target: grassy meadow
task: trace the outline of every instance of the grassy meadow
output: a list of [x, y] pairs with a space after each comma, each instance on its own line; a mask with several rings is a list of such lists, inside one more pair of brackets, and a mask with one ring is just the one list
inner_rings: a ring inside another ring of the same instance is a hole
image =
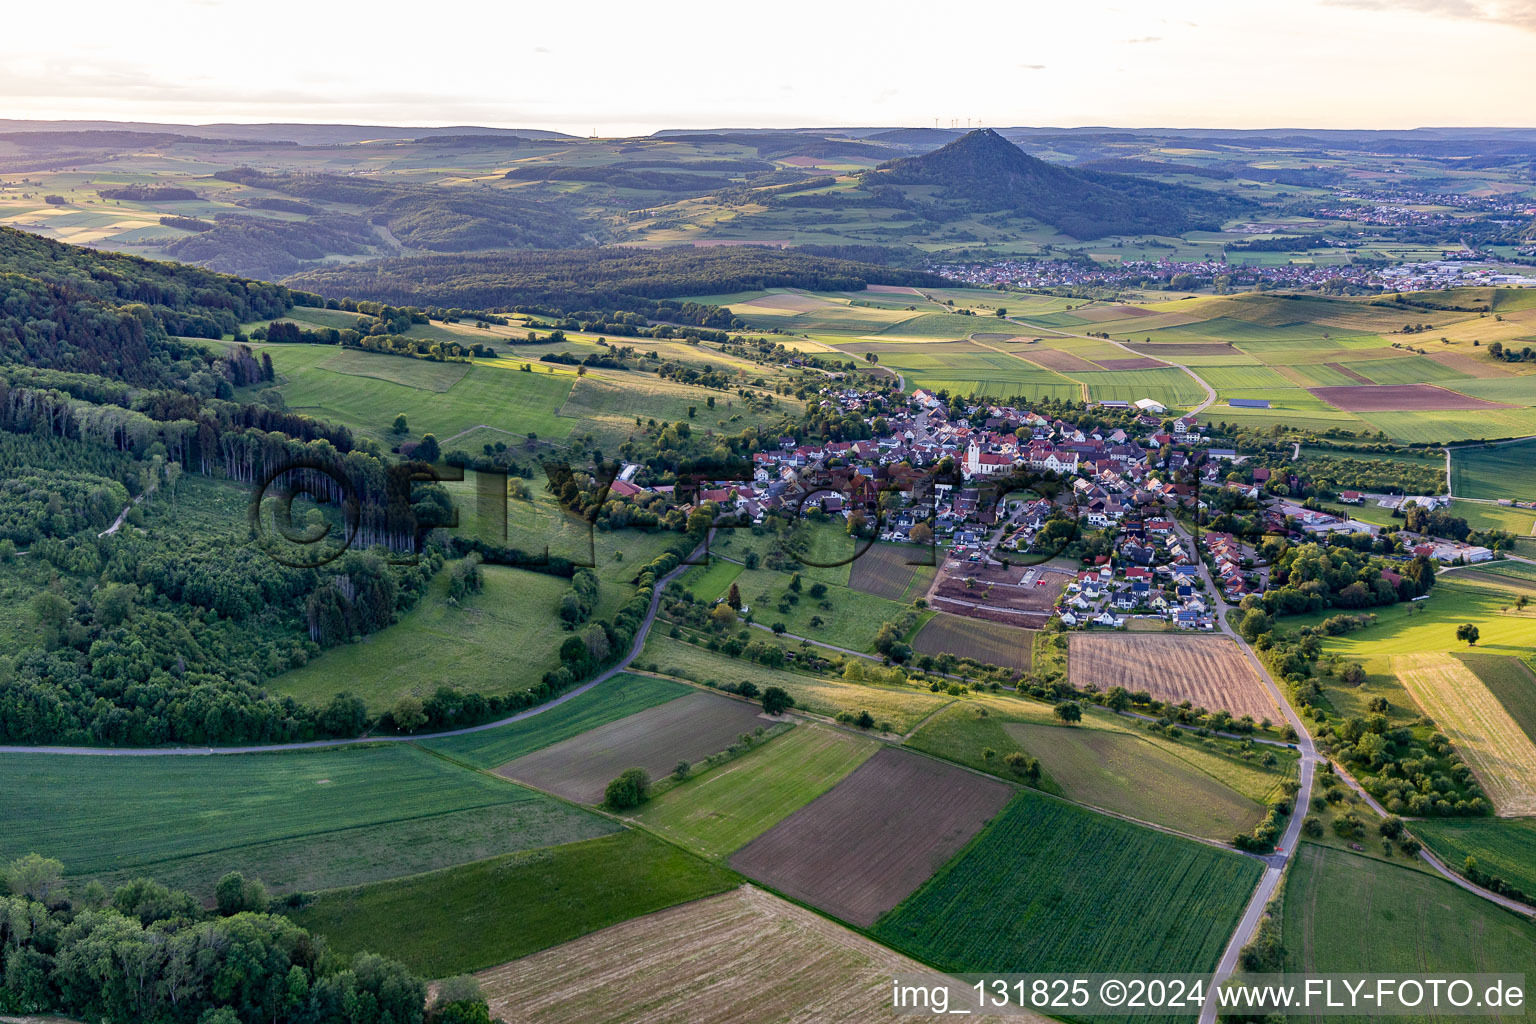
[[321, 936], [343, 958], [365, 949], [398, 960], [425, 977], [448, 977], [502, 963], [646, 913], [730, 889], [740, 883], [737, 876], [638, 830], [575, 843], [518, 853], [387, 882], [327, 891], [291, 915], [298, 924]]

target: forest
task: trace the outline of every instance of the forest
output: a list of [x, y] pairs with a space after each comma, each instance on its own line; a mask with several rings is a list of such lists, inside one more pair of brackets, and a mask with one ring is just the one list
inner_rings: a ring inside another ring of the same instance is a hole
[[450, 306], [485, 309], [536, 306], [562, 310], [627, 310], [646, 312], [657, 309], [659, 300], [702, 294], [727, 293], [775, 287], [791, 287], [818, 290], [858, 290], [869, 284], [941, 287], [944, 279], [934, 274], [755, 246], [725, 246], [658, 250], [609, 248], [468, 254], [457, 257], [428, 256], [314, 269], [287, 278], [288, 285], [330, 297], [357, 296], [401, 305]]
[[427, 982], [397, 962], [364, 952], [347, 959], [333, 954], [324, 942], [284, 916], [260, 883], [233, 872], [219, 881], [215, 908], [205, 909], [196, 897], [142, 877], [108, 890], [99, 882], [85, 883], [76, 893], [63, 877], [63, 863], [31, 854], [0, 870], [0, 923], [0, 1012], [27, 1014], [58, 1011], [78, 1019], [141, 1022], [145, 1024], [236, 1024], [244, 1020], [279, 1020], [328, 1024], [469, 1024], [490, 1020], [478, 988], [466, 979], [452, 979], [429, 1005]]

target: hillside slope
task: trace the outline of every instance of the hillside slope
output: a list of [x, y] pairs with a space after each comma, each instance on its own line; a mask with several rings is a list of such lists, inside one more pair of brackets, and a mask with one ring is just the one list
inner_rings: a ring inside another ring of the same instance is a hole
[[1223, 221], [1252, 208], [1246, 201], [1184, 186], [1171, 185], [1123, 174], [1079, 170], [1049, 163], [1029, 155], [990, 129], [977, 129], [931, 153], [888, 162], [865, 176], [865, 186], [917, 185], [934, 187], [936, 197], [972, 212], [1008, 211], [1044, 222], [1075, 238], [1086, 239], [1108, 235], [1146, 233], [1172, 235], [1194, 229], [1217, 230]]

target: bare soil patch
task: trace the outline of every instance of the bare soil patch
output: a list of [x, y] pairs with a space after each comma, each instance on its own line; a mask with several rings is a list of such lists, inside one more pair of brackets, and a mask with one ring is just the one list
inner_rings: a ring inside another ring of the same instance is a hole
[[1058, 598], [1072, 578], [1071, 574], [1040, 566], [1004, 568], [1000, 566], [966, 562], [948, 562], [941, 571], [928, 599], [934, 607], [957, 615], [1031, 628], [1041, 628], [1049, 619]]
[[1076, 633], [1069, 638], [1069, 680], [1075, 688], [1095, 686], [1102, 691], [1119, 685], [1131, 691], [1146, 690], [1156, 699], [1178, 703], [1186, 700], [1209, 711], [1225, 710], [1236, 716], [1247, 714], [1257, 720], [1278, 718], [1278, 710], [1252, 664], [1232, 640], [1223, 636], [1154, 634]]
[[1492, 402], [1464, 395], [1439, 386], [1424, 384], [1403, 385], [1335, 386], [1308, 388], [1309, 392], [1318, 398], [1347, 412], [1472, 410], [1518, 408], [1515, 406]]
[[670, 772], [680, 760], [697, 761], [726, 748], [742, 733], [770, 723], [756, 705], [701, 691], [610, 723], [513, 761], [497, 769], [496, 773], [581, 803], [596, 804], [603, 801], [605, 786], [627, 768], [641, 767], [656, 779]]
[[1144, 357], [1136, 358], [1114, 359], [1105, 359], [1097, 360], [1098, 365], [1107, 370], [1136, 370], [1161, 368], [1170, 365], [1157, 359]]
[[954, 855], [1006, 804], [1014, 790], [1008, 785], [935, 760], [895, 748], [882, 749], [838, 785], [737, 852], [731, 859], [732, 868], [865, 928], [904, 899]]

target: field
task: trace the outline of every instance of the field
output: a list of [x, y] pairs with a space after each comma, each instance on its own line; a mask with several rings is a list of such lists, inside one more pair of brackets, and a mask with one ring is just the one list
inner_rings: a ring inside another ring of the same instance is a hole
[[61, 859], [72, 874], [99, 874], [197, 855], [236, 850], [300, 838], [324, 848], [366, 838], [350, 831], [508, 804], [527, 809], [519, 817], [537, 845], [591, 832], [584, 814], [529, 791], [459, 767], [426, 752], [399, 743], [271, 754], [200, 756], [135, 756], [14, 755], [0, 759], [0, 815], [8, 824], [0, 833], [0, 860], [35, 852]]
[[[798, 1021], [846, 1024], [905, 1019], [891, 1011], [890, 978], [928, 973], [927, 968], [817, 914], [748, 884], [735, 890], [637, 918], [546, 951], [484, 971], [478, 977], [494, 1015], [526, 1024], [616, 1024], [639, 1020], [687, 1022], [691, 1024], [736, 1024], [743, 1021]], [[1006, 1019], [1040, 1022], [1044, 1019], [1014, 1015]]]
[[827, 716], [867, 709], [879, 721], [886, 721], [896, 732], [905, 732], [955, 698], [908, 686], [876, 686], [771, 669], [744, 659], [738, 659], [651, 631], [642, 654], [642, 660], [656, 665], [658, 671], [702, 683], [711, 680], [723, 685], [749, 680], [761, 689], [772, 684], [782, 687], [794, 698], [796, 709]]
[[[1522, 972], [1536, 960], [1536, 926], [1442, 879], [1305, 842], [1300, 845], [1284, 892], [1283, 941], [1286, 972], [1420, 972], [1431, 966], [1438, 972]], [[1525, 1014], [1484, 1019], [1525, 1020]]]
[[700, 691], [591, 730], [516, 759], [498, 769], [498, 773], [584, 804], [601, 803], [606, 785], [626, 769], [641, 766], [655, 779], [668, 774], [680, 760], [696, 761], [727, 748], [742, 733], [769, 724], [756, 705]]
[[[754, 622], [766, 625], [783, 622], [789, 633], [852, 650], [869, 650], [879, 626], [896, 619], [907, 609], [900, 603], [833, 583], [823, 597], [813, 597], [808, 591], [817, 579], [812, 567], [804, 567], [802, 593], [794, 594], [791, 589], [793, 571], [780, 572], [763, 568], [742, 570], [734, 579], [744, 605]], [[711, 573], [691, 588], [698, 599], [709, 602], [725, 595], [730, 584], [711, 594], [702, 587], [722, 577]], [[849, 571], [847, 566], [823, 571], [840, 575]]]
[[1448, 654], [1419, 653], [1392, 657], [1391, 668], [1424, 711], [1451, 740], [1476, 775], [1497, 813], [1503, 816], [1536, 814], [1536, 746], [1494, 695], [1467, 666]]
[[293, 838], [225, 849], [90, 875], [111, 888], [146, 874], [171, 888], [185, 890], [204, 900], [212, 900], [216, 881], [232, 870], [263, 882], [273, 894], [280, 895], [357, 885], [426, 872], [533, 848], [583, 840], [618, 831], [620, 826], [606, 818], [581, 812], [558, 801], [546, 798], [385, 821], [375, 824], [299, 835]]
[[882, 749], [838, 785], [741, 849], [731, 860], [732, 867], [779, 890], [865, 928], [909, 894], [961, 848], [1005, 805], [1012, 788], [922, 756], [894, 749]]
[[352, 353], [335, 370], [327, 364], [340, 351], [327, 346], [263, 345], [260, 352], [271, 354], [278, 375], [279, 389], [291, 410], [341, 424], [385, 442], [395, 414], [406, 413], [413, 432], [435, 434], [440, 440], [482, 423], [521, 436], [533, 432], [546, 439], [568, 437], [576, 421], [558, 415], [578, 377], [572, 372], [519, 372], [513, 364], [478, 363], [444, 390], [442, 372], [425, 368], [420, 381], [406, 372], [428, 363], [397, 356], [364, 352]]
[[709, 858], [724, 858], [796, 810], [826, 792], [874, 754], [880, 745], [877, 741], [816, 724], [802, 724], [741, 757], [692, 778], [645, 804], [637, 816], [647, 827]]
[[1441, 387], [1425, 384], [1392, 384], [1388, 385], [1372, 385], [1321, 387], [1309, 389], [1315, 396], [1332, 405], [1349, 412], [1393, 412], [1405, 410], [1422, 411], [1498, 409], [1507, 406], [1460, 394]]
[[597, 839], [519, 853], [393, 881], [323, 892], [314, 902], [290, 915], [298, 924], [323, 937], [335, 952], [348, 959], [362, 949], [401, 961], [418, 974], [439, 978], [486, 968], [650, 912], [733, 888], [737, 877], [642, 832], [629, 830]]
[[[566, 637], [556, 613], [560, 599], [570, 590], [570, 580], [522, 569], [489, 565], [483, 567], [484, 590], [457, 605], [448, 603], [449, 571], [439, 572], [425, 596], [393, 626], [354, 643], [333, 648], [307, 664], [268, 681], [270, 689], [310, 704], [323, 704], [342, 688], [364, 699], [373, 714], [384, 711], [403, 695], [427, 697], [444, 685], [466, 692], [505, 694], [536, 685], [545, 672], [558, 666], [558, 647]], [[601, 619], [614, 613], [631, 591], [620, 584], [601, 583], [599, 606], [592, 617]]]
[[685, 684], [622, 672], [594, 688], [520, 721], [496, 728], [462, 735], [421, 741], [422, 746], [478, 768], [492, 768], [597, 727], [696, 692]]
[[1411, 823], [1410, 830], [1454, 870], [1461, 870], [1468, 856], [1475, 857], [1479, 869], [1516, 886], [1528, 894], [1536, 894], [1536, 819], [1486, 820], [1424, 819]]
[[1030, 670], [1034, 631], [1013, 626], [941, 612], [921, 628], [912, 641], [913, 650], [921, 654], [938, 655], [946, 653], [1021, 671]]
[[1205, 972], [1214, 967], [1262, 871], [1258, 861], [1085, 810], [1055, 799], [1022, 792], [980, 838], [872, 930], [876, 937], [945, 971], [997, 972], [1112, 971]]
[[1252, 665], [1230, 638], [1215, 636], [1078, 634], [1070, 636], [1069, 680], [1077, 689], [1092, 684], [1103, 690], [1120, 685], [1133, 692], [1146, 689], [1155, 699], [1177, 703], [1187, 700], [1208, 710], [1226, 710], [1236, 716], [1251, 715], [1255, 721], [1277, 718], [1278, 711]]
[[1457, 656], [1479, 679], [1513, 720], [1518, 724], [1527, 737], [1536, 743], [1536, 671], [1516, 657], [1508, 656], [1462, 653]]
[[1461, 497], [1490, 499], [1507, 498], [1530, 501], [1536, 499], [1536, 438], [1519, 443], [1455, 448], [1451, 456], [1451, 492]]
[[924, 593], [936, 570], [932, 565], [910, 563], [934, 559], [932, 548], [881, 543], [876, 543], [851, 563], [849, 585], [855, 590], [900, 603], [909, 604]]
[[[1177, 752], [1127, 733], [1039, 724], [1011, 723], [1004, 728], [1026, 752], [1039, 758], [1068, 799], [1206, 838], [1228, 841], [1235, 833], [1249, 831], [1264, 815], [1258, 802], [1237, 792], [1201, 769], [1205, 762], [1227, 760], [1208, 754], [1180, 758]], [[1217, 767], [1228, 775], [1245, 771], [1234, 762]], [[1249, 775], [1267, 776], [1256, 767], [1246, 770]], [[1268, 775], [1271, 786], [1279, 783], [1279, 775]], [[1263, 783], [1255, 778], [1248, 785], [1262, 789]]]

